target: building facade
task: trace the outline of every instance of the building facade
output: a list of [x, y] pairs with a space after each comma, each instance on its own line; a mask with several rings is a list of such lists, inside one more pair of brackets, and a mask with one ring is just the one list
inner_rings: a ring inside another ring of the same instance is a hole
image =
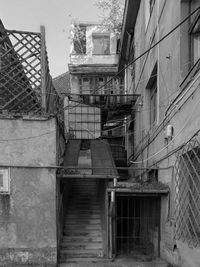
[[200, 188], [199, 159], [199, 127], [200, 123], [199, 116], [199, 34], [199, 1], [173, 1], [169, 0], [157, 1], [130, 1], [126, 0], [122, 34], [120, 46], [120, 59], [119, 70], [125, 67], [125, 79], [128, 83], [129, 90], [140, 95], [133, 113], [134, 140], [129, 140], [128, 146], [132, 146], [133, 152], [129, 154], [130, 174], [136, 179], [142, 181], [150, 181], [152, 177], [156, 181], [167, 184], [170, 188], [170, 193], [166, 196], [161, 198], [160, 235], [160, 255], [173, 265], [183, 267], [200, 265], [199, 254], [200, 241], [199, 237], [200, 229], [200, 216], [199, 193]]

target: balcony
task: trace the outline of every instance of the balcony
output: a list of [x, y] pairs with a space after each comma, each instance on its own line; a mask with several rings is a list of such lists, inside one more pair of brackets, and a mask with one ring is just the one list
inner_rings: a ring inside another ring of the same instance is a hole
[[71, 54], [70, 57], [70, 64], [75, 65], [84, 64], [88, 65], [101, 64], [105, 65], [108, 64], [113, 65], [117, 65], [118, 63], [118, 57], [120, 57], [116, 54], [112, 54], [104, 55], [105, 54], [99, 55], [94, 55], [90, 53], [91, 54]]
[[94, 94], [71, 94], [71, 99], [76, 100], [74, 101], [80, 102], [87, 105], [94, 106], [104, 109], [108, 109], [110, 111], [116, 111], [116, 110], [120, 111], [126, 110], [130, 113], [130, 110], [134, 105], [136, 101], [139, 96], [138, 94], [108, 94], [110, 95], [102, 94], [98, 94], [100, 95]]

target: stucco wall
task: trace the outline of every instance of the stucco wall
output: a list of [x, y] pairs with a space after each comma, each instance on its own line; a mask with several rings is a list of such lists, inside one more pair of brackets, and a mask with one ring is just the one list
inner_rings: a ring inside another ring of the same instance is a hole
[[[116, 55], [117, 42], [117, 38], [115, 34], [111, 32], [110, 34], [107, 29], [103, 26], [99, 25], [86, 25], [86, 54], [79, 54], [81, 55], [71, 54], [70, 57], [70, 63], [73, 64], [117, 64], [118, 62], [118, 55]], [[108, 55], [93, 55], [93, 46], [92, 35], [95, 33], [100, 33], [100, 34], [104, 33], [110, 35], [110, 54]], [[73, 42], [71, 45], [73, 46]], [[73, 49], [70, 50], [73, 51]]]
[[[142, 94], [142, 106], [137, 106], [135, 129], [135, 155], [137, 155], [136, 161], [141, 163], [132, 165], [143, 168], [154, 166], [158, 168], [158, 180], [169, 185], [171, 189], [170, 196], [162, 198], [161, 207], [161, 256], [176, 266], [184, 267], [189, 266], [195, 267], [200, 266], [199, 257], [199, 249], [190, 247], [187, 243], [183, 243], [175, 239], [175, 223], [172, 210], [174, 205], [173, 192], [174, 187], [173, 178], [173, 168], [176, 158], [176, 154], [166, 156], [185, 142], [189, 140], [200, 127], [200, 123], [199, 114], [200, 110], [199, 105], [199, 78], [188, 86], [181, 92], [182, 89], [180, 85], [188, 70], [188, 53], [186, 53], [187, 47], [185, 47], [186, 42], [183, 42], [188, 31], [182, 28], [178, 28], [175, 32], [168, 37], [149, 53], [135, 63], [135, 76], [136, 92]], [[135, 45], [136, 43], [135, 58], [150, 47], [151, 40], [155, 38], [154, 42], [159, 40], [181, 21], [187, 15], [183, 12], [185, 8], [186, 2], [169, 0], [165, 1], [156, 1], [153, 11], [146, 29], [141, 23], [145, 15], [144, 0], [142, 0], [139, 11], [135, 29]], [[150, 108], [148, 91], [146, 87], [156, 61], [158, 65], [157, 85], [158, 83], [158, 98], [157, 121], [153, 127], [150, 126], [149, 119]], [[174, 138], [171, 142], [166, 140], [166, 127], [170, 123], [174, 129]], [[180, 93], [179, 101], [171, 105], [172, 100]], [[145, 171], [135, 171], [135, 175], [139, 177]]]
[[4, 119], [0, 118], [0, 151], [2, 151], [0, 154], [0, 164], [5, 165], [22, 165], [29, 166], [40, 165], [38, 166], [55, 165], [56, 163], [56, 124], [55, 119], [40, 119], [24, 117], [24, 118], [15, 119], [11, 118], [10, 119], [6, 118]]
[[[43, 120], [41, 119], [4, 119], [0, 120], [1, 124], [0, 147], [1, 152], [0, 159], [0, 165], [5, 166], [10, 166], [10, 195], [0, 195], [0, 265], [7, 266], [19, 264], [20, 266], [24, 264], [46, 264], [49, 266], [56, 266], [57, 258], [56, 229], [56, 170], [52, 168], [48, 168], [45, 166], [56, 165], [56, 124], [54, 119]], [[37, 168], [29, 166], [39, 166]]]

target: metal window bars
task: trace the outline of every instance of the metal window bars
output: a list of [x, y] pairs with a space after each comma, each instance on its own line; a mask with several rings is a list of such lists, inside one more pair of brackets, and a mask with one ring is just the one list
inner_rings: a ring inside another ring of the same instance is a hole
[[41, 27], [41, 32], [37, 33], [33, 32], [10, 30], [5, 29], [1, 21], [0, 22], [0, 112], [28, 114], [28, 113], [41, 114], [57, 113], [61, 102], [53, 86], [52, 79], [49, 72], [48, 60], [46, 48], [44, 27]]
[[175, 238], [184, 242], [193, 247], [200, 247], [200, 146], [199, 137], [194, 137], [177, 155], [177, 159], [175, 165], [175, 199], [174, 197], [175, 205], [175, 211], [176, 225]]

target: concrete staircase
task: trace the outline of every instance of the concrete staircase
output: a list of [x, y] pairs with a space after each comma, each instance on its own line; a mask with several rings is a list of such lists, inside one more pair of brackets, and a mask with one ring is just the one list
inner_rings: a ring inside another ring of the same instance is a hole
[[60, 251], [60, 263], [64, 263], [88, 261], [97, 261], [103, 257], [103, 248], [102, 231], [101, 214], [100, 203], [98, 195], [98, 185], [95, 180], [81, 179], [77, 179], [72, 182], [71, 186], [71, 190], [70, 202], [67, 211], [64, 228], [63, 238]]

